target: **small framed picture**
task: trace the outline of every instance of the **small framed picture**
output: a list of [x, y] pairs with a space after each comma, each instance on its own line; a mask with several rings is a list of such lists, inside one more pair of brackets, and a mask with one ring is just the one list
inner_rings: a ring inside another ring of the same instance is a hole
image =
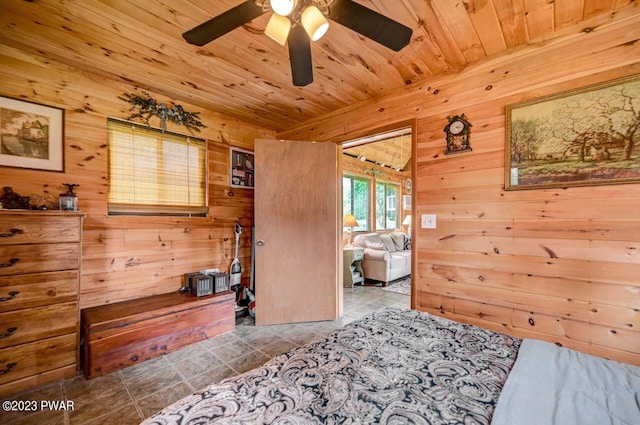
[[0, 166], [14, 167], [59, 172], [64, 172], [64, 110], [57, 108], [4, 97], [0, 97]]
[[411, 195], [403, 195], [402, 197], [403, 205], [403, 209], [406, 210], [411, 210]]
[[254, 189], [254, 153], [250, 151], [234, 147], [230, 147], [230, 186], [233, 187]]

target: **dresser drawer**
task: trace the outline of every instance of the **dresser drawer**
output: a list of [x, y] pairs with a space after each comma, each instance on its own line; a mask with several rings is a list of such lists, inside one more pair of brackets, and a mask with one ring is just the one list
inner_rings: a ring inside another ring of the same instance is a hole
[[25, 214], [13, 214], [3, 212], [0, 216], [0, 245], [7, 245], [31, 243], [47, 241], [66, 242], [80, 242], [80, 227], [79, 225], [81, 218], [77, 216], [48, 216], [44, 215], [32, 216]]
[[355, 261], [362, 260], [364, 257], [364, 250], [353, 250], [353, 261]]
[[78, 309], [77, 302], [60, 304], [14, 311], [10, 312], [0, 313], [0, 348], [8, 347], [35, 341], [41, 339], [72, 333], [78, 332]]
[[4, 276], [27, 273], [37, 273], [49, 271], [70, 270], [79, 268], [79, 262], [80, 246], [76, 243], [66, 243], [62, 244], [40, 244], [26, 245], [0, 246], [0, 276]]
[[2, 384], [67, 366], [77, 364], [77, 333], [74, 333], [8, 348], [0, 349], [0, 393], [6, 393], [2, 389]]
[[79, 288], [78, 289], [79, 275], [79, 270], [63, 271], [20, 275], [16, 276], [0, 276], [0, 313], [10, 311], [59, 303], [77, 301]]

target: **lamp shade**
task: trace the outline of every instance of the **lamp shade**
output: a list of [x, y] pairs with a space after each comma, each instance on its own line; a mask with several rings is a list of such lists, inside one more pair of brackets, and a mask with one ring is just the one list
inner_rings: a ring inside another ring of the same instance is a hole
[[402, 223], [404, 225], [411, 225], [411, 215], [407, 215], [404, 219]]
[[267, 25], [265, 29], [265, 34], [278, 43], [283, 46], [284, 46], [288, 38], [291, 26], [291, 23], [289, 19], [285, 17], [275, 13], [273, 13], [269, 20]]
[[359, 224], [355, 218], [352, 214], [348, 214], [344, 216], [343, 221], [343, 227], [359, 227]]
[[329, 22], [322, 13], [316, 6], [308, 6], [301, 15], [301, 22], [305, 30], [313, 42], [319, 40], [327, 31], [329, 27]]
[[288, 16], [295, 8], [297, 4], [297, 0], [270, 0], [270, 5], [272, 10], [277, 14], [283, 16]]

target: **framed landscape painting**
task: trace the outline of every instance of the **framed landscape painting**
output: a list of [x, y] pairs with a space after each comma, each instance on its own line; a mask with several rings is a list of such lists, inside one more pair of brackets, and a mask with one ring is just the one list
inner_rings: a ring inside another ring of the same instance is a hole
[[640, 75], [633, 76], [512, 105], [506, 106], [505, 189], [511, 190], [630, 183], [640, 183]]
[[64, 111], [60, 109], [4, 97], [0, 97], [0, 166], [6, 166], [60, 172], [64, 171], [64, 148], [63, 144], [64, 132]]

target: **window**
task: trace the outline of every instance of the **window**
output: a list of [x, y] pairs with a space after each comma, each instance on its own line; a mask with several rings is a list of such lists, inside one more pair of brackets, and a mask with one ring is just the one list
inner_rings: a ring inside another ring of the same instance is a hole
[[376, 182], [376, 228], [380, 230], [396, 229], [399, 227], [398, 218], [397, 200], [399, 191], [399, 186], [395, 184], [380, 182]]
[[354, 227], [353, 231], [367, 231], [370, 229], [369, 220], [369, 189], [370, 183], [368, 179], [345, 175], [343, 177], [343, 216], [347, 214], [353, 214], [360, 227]]
[[131, 215], [165, 215], [178, 216], [187, 215], [206, 216], [206, 141], [188, 136], [167, 132], [132, 123], [108, 119], [109, 166], [109, 182], [108, 209], [110, 215], [126, 214]]

